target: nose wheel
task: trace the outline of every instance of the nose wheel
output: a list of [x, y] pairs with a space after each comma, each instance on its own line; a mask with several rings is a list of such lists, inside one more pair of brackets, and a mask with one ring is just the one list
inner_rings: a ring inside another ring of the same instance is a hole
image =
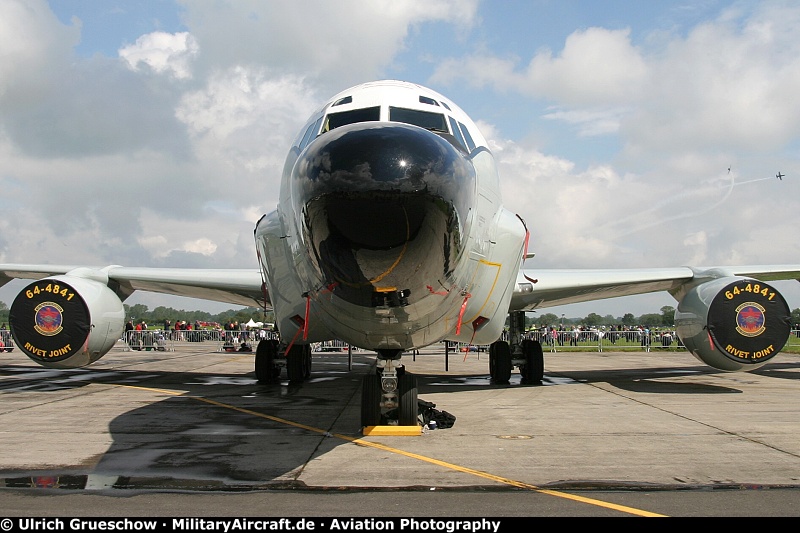
[[362, 427], [383, 425], [418, 426], [418, 393], [416, 376], [406, 373], [404, 367], [398, 365], [399, 360], [379, 360], [379, 368], [375, 373], [371, 373], [363, 377], [361, 403], [361, 417]]

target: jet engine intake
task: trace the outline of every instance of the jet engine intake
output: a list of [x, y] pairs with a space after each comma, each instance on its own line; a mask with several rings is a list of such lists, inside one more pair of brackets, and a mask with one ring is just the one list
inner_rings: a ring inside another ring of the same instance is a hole
[[791, 331], [791, 315], [788, 304], [778, 291], [766, 283], [754, 279], [741, 277], [724, 277], [703, 283], [690, 290], [680, 301], [675, 316], [676, 332], [690, 352], [701, 361], [717, 369], [729, 371], [752, 370], [759, 368], [783, 349]]
[[320, 136], [307, 147], [293, 167], [291, 181], [299, 246], [309, 251], [310, 270], [298, 272], [307, 287], [327, 287], [345, 302], [365, 308], [403, 307], [417, 303], [431, 293], [425, 287], [435, 284], [449, 285], [458, 260], [463, 254], [472, 218], [471, 206], [475, 203], [477, 177], [475, 168], [466, 155], [442, 137], [420, 127], [395, 122], [366, 122], [342, 126]]
[[122, 335], [124, 328], [125, 312], [120, 298], [106, 285], [97, 280], [67, 275], [43, 278], [30, 284], [17, 295], [10, 309], [9, 316], [10, 327], [17, 346], [31, 359], [40, 365], [51, 368], [76, 368], [91, 364], [107, 353]]

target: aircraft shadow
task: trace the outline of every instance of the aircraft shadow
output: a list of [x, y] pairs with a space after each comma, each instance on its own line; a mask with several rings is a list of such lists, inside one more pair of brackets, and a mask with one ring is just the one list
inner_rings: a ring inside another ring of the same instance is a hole
[[[92, 384], [111, 384], [126, 388], [125, 397], [130, 401], [132, 390], [141, 390], [141, 400], [131, 404], [140, 405], [112, 419], [107, 426], [112, 443], [92, 466], [77, 465], [65, 470], [35, 469], [20, 476], [9, 473], [0, 482], [7, 487], [84, 488], [90, 485], [102, 488], [185, 490], [245, 490], [255, 488], [283, 488], [295, 486], [302, 469], [318, 452], [324, 440], [326, 449], [343, 444], [346, 440], [330, 438], [331, 432], [358, 438], [361, 434], [359, 404], [351, 405], [361, 387], [361, 377], [373, 364], [360, 356], [351, 371], [340, 361], [326, 363], [304, 383], [258, 384], [252, 371], [246, 374], [92, 369], [58, 370], [11, 366], [0, 367], [0, 391], [21, 394], [77, 390]], [[160, 392], [175, 395], [153, 400]], [[63, 432], [66, 436], [75, 429], [65, 427]], [[87, 415], [92, 413], [92, 405], [86, 405]]]

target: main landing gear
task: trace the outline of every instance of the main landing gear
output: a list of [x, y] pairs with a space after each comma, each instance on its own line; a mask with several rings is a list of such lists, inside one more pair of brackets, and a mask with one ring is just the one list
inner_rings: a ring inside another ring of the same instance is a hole
[[489, 348], [489, 365], [490, 377], [494, 383], [508, 383], [514, 366], [519, 367], [523, 384], [538, 385], [543, 381], [544, 363], [543, 350], [540, 342], [530, 339], [523, 339], [525, 312], [511, 312], [510, 317], [509, 341], [500, 340], [491, 344]]
[[378, 350], [378, 362], [376, 372], [364, 376], [363, 381], [361, 403], [361, 427], [383, 425], [418, 426], [418, 398], [416, 377], [405, 371], [405, 367], [400, 362], [401, 350]]
[[256, 349], [255, 370], [257, 380], [261, 383], [269, 383], [277, 381], [280, 377], [283, 367], [286, 368], [287, 376], [290, 382], [301, 382], [309, 378], [311, 373], [311, 345], [292, 345], [290, 349], [286, 351], [287, 346], [280, 344], [278, 340], [272, 339], [265, 339], [260, 341]]

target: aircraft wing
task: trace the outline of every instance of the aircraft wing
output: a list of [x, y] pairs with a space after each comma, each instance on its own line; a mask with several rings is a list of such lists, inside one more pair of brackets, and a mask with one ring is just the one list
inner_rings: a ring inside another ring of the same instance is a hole
[[117, 293], [122, 297], [126, 297], [138, 290], [203, 299], [245, 306], [260, 307], [266, 301], [269, 306], [268, 295], [263, 287], [263, 281], [259, 269], [208, 269], [129, 267], [116, 266], [90, 267], [74, 265], [24, 264], [0, 264], [0, 287], [13, 279], [39, 279], [50, 276], [64, 274], [78, 270], [85, 270], [90, 277], [92, 272], [101, 272], [107, 275], [110, 281], [116, 282], [115, 287]]
[[517, 280], [517, 290], [512, 298], [510, 311], [521, 311], [610, 298], [664, 291], [673, 292], [689, 282], [727, 276], [743, 276], [765, 281], [800, 279], [800, 265], [752, 265], [746, 266], [651, 268], [647, 269], [524, 269], [520, 271]]
[[[521, 269], [516, 280], [518, 288], [511, 300], [510, 311], [523, 311], [610, 298], [664, 291], [672, 291], [693, 280], [727, 276], [746, 276], [765, 281], [800, 279], [800, 265], [752, 265], [748, 266], [648, 268], [642, 269]], [[137, 290], [182, 296], [247, 306], [270, 306], [269, 295], [263, 287], [263, 282], [259, 269], [212, 269], [125, 267], [120, 266], [88, 267], [76, 265], [24, 264], [0, 264], [0, 287], [13, 279], [39, 279], [83, 269], [102, 271], [118, 284], [118, 293], [125, 298]]]

